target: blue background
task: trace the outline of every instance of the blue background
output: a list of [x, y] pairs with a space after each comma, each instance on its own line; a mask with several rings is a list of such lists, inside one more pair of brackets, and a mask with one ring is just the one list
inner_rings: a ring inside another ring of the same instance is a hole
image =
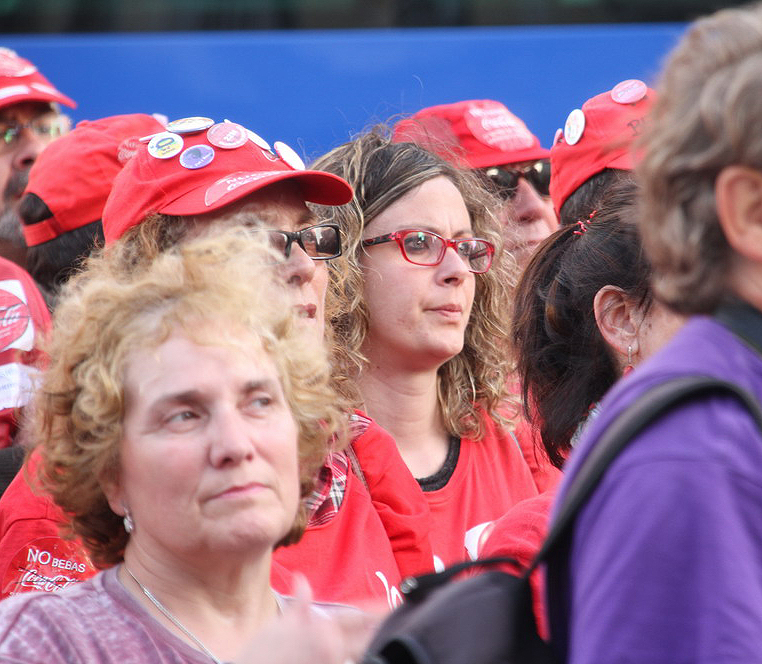
[[684, 24], [633, 24], [621, 25], [297, 31], [46, 35], [7, 35], [0, 37], [0, 45], [8, 46], [33, 61], [59, 89], [79, 102], [78, 108], [70, 113], [76, 121], [129, 112], [161, 112], [173, 119], [195, 114], [240, 122], [272, 142], [283, 139], [309, 160], [341, 143], [371, 123], [399, 114], [410, 114], [421, 107], [473, 98], [499, 99], [524, 120], [548, 148], [558, 127], [562, 125], [569, 111], [628, 77], [654, 83], [663, 59], [685, 28]]

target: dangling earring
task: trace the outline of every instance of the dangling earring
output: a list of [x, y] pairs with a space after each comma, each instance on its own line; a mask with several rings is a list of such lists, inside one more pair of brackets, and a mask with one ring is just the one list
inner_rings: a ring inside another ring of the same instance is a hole
[[623, 370], [622, 375], [625, 376], [627, 375], [634, 369], [632, 355], [632, 346], [628, 344], [627, 354], [628, 352], [627, 364]]
[[123, 519], [123, 523], [125, 531], [129, 534], [134, 530], [134, 522], [131, 515], [129, 510], [125, 505], [125, 515]]

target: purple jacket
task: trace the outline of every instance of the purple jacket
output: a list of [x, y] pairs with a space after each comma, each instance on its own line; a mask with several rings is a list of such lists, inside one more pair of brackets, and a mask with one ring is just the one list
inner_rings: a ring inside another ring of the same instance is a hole
[[[548, 568], [548, 601], [551, 632], [561, 660], [573, 664], [635, 662], [653, 664], [705, 663], [710, 664], [762, 662], [762, 435], [744, 406], [733, 397], [717, 395], [681, 405], [645, 429], [614, 462], [577, 519], [568, 555], [551, 559]], [[585, 458], [611, 420], [645, 390], [670, 378], [691, 373], [707, 374], [736, 382], [762, 400], [762, 355], [712, 318], [693, 318], [662, 351], [613, 388], [603, 401], [601, 414], [593, 421], [569, 460], [559, 499]], [[756, 321], [762, 346], [762, 313], [753, 312]]]

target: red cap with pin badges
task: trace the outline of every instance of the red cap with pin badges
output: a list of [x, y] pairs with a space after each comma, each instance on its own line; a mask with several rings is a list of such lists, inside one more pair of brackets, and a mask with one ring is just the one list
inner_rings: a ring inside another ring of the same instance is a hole
[[629, 170], [634, 168], [638, 155], [633, 149], [633, 144], [644, 128], [647, 114], [654, 102], [656, 93], [641, 80], [629, 79], [619, 83], [611, 90], [593, 97], [584, 103], [581, 109], [574, 109], [568, 116], [563, 129], [559, 129], [550, 151], [551, 169], [550, 193], [556, 212], [559, 213], [564, 202], [577, 188], [591, 177], [607, 168]]
[[294, 150], [277, 140], [272, 147], [266, 140], [241, 125], [227, 120], [217, 123], [209, 118], [196, 116], [169, 122], [164, 131], [143, 138], [136, 154], [117, 177], [103, 213], [104, 236], [107, 244], [117, 240], [127, 229], [140, 223], [152, 213], [183, 216], [193, 216], [215, 211], [269, 185], [286, 180], [294, 181], [301, 189], [305, 201], [325, 205], [340, 205], [349, 202], [353, 195], [352, 187], [343, 179], [327, 172], [306, 170], [304, 163]]

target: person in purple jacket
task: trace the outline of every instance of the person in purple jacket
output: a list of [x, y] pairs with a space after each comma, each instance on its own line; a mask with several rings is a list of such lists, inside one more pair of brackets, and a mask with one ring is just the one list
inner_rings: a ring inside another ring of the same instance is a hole
[[[745, 407], [732, 396], [705, 396], [672, 409], [638, 435], [613, 463], [577, 518], [567, 550], [559, 551], [547, 564], [547, 588], [551, 636], [560, 661], [572, 663], [748, 663], [762, 660], [762, 433]], [[762, 4], [727, 10], [695, 22], [669, 58], [647, 134], [640, 174], [643, 187], [641, 226], [645, 248], [653, 266], [655, 295], [677, 312], [694, 315], [668, 345], [619, 383], [603, 401], [602, 410], [570, 457], [559, 500], [605, 429], [622, 411], [648, 389], [674, 377], [690, 374], [710, 375], [735, 382], [762, 401], [762, 75]]]

